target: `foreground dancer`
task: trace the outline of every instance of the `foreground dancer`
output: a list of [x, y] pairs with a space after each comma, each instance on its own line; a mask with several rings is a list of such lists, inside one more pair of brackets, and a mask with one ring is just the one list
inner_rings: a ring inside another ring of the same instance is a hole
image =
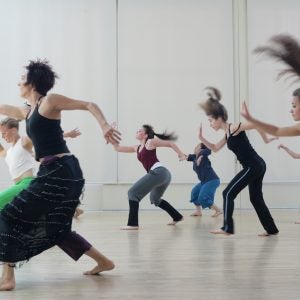
[[190, 215], [193, 216], [202, 216], [201, 208], [203, 209], [207, 208], [212, 209], [216, 212], [211, 217], [216, 217], [223, 213], [218, 206], [214, 204], [214, 198], [216, 190], [220, 184], [220, 179], [212, 168], [211, 163], [208, 157], [211, 153], [211, 150], [206, 147], [202, 142], [196, 146], [194, 150], [194, 154], [188, 154], [187, 161], [193, 161], [193, 169], [196, 173], [200, 182], [194, 186], [191, 192], [191, 201], [196, 207], [196, 211]]
[[3, 208], [0, 214], [0, 261], [4, 262], [0, 290], [12, 290], [15, 286], [14, 267], [48, 249], [57, 245], [75, 260], [79, 259], [84, 254], [94, 259], [97, 263], [95, 268], [84, 274], [94, 274], [114, 268], [113, 262], [104, 256], [77, 233], [71, 231], [72, 219], [80, 197], [84, 183], [83, 175], [76, 157], [70, 153], [63, 138], [62, 130], [60, 126], [62, 110], [85, 110], [90, 112], [96, 119], [99, 124], [108, 143], [118, 143], [120, 137], [118, 132], [108, 124], [100, 108], [95, 103], [74, 100], [61, 95], [53, 94], [47, 95], [48, 91], [54, 86], [56, 75], [47, 61], [31, 61], [26, 68], [26, 72], [22, 77], [19, 85], [21, 97], [26, 99], [31, 107], [19, 107], [8, 105], [0, 105], [0, 113], [19, 120], [26, 119], [26, 131], [34, 146], [36, 159], [40, 164], [37, 178], [33, 179], [28, 187]]
[[[279, 74], [279, 78], [286, 75], [295, 77], [298, 82], [300, 78], [300, 43], [296, 39], [289, 35], [277, 35], [271, 38], [269, 45], [256, 48], [255, 53], [264, 54], [272, 58], [285, 64], [287, 68], [282, 70]], [[300, 136], [300, 87], [292, 93], [291, 108], [290, 112], [292, 117], [297, 123], [291, 126], [281, 127], [271, 124], [263, 122], [255, 118], [250, 114], [246, 103], [243, 104], [241, 115], [256, 128], [270, 134], [279, 137], [290, 136]], [[294, 223], [300, 224], [300, 222], [296, 222]]]
[[147, 174], [137, 181], [128, 191], [129, 209], [129, 213], [127, 226], [123, 227], [124, 230], [137, 230], [139, 226], [138, 218], [139, 202], [150, 192], [150, 199], [151, 203], [166, 211], [171, 216], [172, 220], [168, 225], [173, 225], [183, 220], [183, 216], [170, 204], [161, 198], [169, 185], [171, 180], [171, 175], [168, 169], [163, 166], [159, 161], [156, 155], [156, 148], [161, 147], [170, 147], [176, 152], [180, 161], [187, 158], [173, 141], [177, 138], [172, 134], [156, 134], [151, 125], [143, 125], [142, 128], [137, 131], [136, 138], [139, 142], [139, 145], [131, 146], [123, 146], [116, 144], [113, 145], [117, 152], [132, 153], [136, 153], [138, 159], [143, 165], [147, 173]]
[[[234, 234], [234, 224], [232, 215], [234, 210], [234, 199], [247, 185], [249, 189], [250, 200], [255, 209], [261, 223], [265, 230], [265, 232], [259, 235], [264, 236], [274, 235], [279, 232], [270, 213], [268, 208], [265, 203], [263, 198], [262, 187], [263, 179], [266, 169], [266, 165], [264, 161], [256, 152], [251, 145], [244, 130], [255, 128], [249, 123], [232, 124], [227, 122], [228, 116], [226, 108], [220, 103], [221, 97], [221, 93], [215, 88], [207, 88], [209, 89], [207, 102], [200, 104], [208, 117], [211, 127], [215, 130], [223, 130], [226, 134], [218, 143], [214, 144], [205, 139], [202, 132], [202, 127], [200, 127], [199, 136], [200, 140], [210, 149], [215, 152], [220, 150], [226, 143], [230, 150], [234, 153], [241, 164], [243, 168], [229, 183], [223, 192], [223, 204], [224, 222], [222, 228], [211, 232], [211, 233], [229, 235]], [[271, 142], [274, 138], [268, 139], [266, 135], [259, 131], [265, 142]]]

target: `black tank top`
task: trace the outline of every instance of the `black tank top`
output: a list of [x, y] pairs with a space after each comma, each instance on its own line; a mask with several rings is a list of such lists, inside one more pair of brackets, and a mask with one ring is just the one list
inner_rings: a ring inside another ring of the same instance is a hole
[[63, 137], [63, 132], [60, 125], [61, 120], [51, 119], [45, 117], [39, 114], [38, 110], [40, 105], [40, 101], [39, 101], [30, 117], [27, 116], [26, 121], [26, 131], [28, 135], [32, 141], [35, 151], [35, 157], [37, 161], [46, 156], [58, 154], [63, 153], [68, 153], [70, 152]]
[[241, 123], [240, 123], [237, 129], [232, 133], [231, 134], [230, 129], [231, 123], [229, 126], [229, 135], [228, 137], [226, 133], [227, 146], [236, 156], [239, 161], [242, 165], [246, 165], [253, 160], [253, 158], [257, 157], [258, 155], [254, 149], [251, 145], [245, 131], [241, 131], [238, 135], [233, 135], [239, 130]]

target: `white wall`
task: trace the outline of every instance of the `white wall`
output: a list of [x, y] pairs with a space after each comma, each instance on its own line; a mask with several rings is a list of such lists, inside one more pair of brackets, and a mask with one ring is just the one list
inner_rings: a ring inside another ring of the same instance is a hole
[[[288, 111], [290, 95], [295, 86], [274, 82], [277, 66], [270, 62], [260, 60], [250, 53], [253, 48], [266, 42], [269, 37], [280, 32], [288, 32], [300, 37], [298, 12], [300, 7], [297, 0], [247, 0], [247, 9], [241, 17], [247, 16], [248, 51], [245, 59], [236, 59], [242, 55], [234, 50], [234, 43], [245, 33], [232, 21], [238, 17], [234, 13], [234, 6], [239, 0], [45, 0], [0, 0], [0, 57], [2, 69], [1, 92], [1, 103], [21, 104], [23, 100], [19, 98], [17, 84], [24, 65], [31, 59], [38, 57], [47, 57], [60, 77], [54, 91], [78, 99], [95, 101], [103, 109], [109, 121], [117, 121], [123, 136], [123, 144], [135, 144], [135, 132], [144, 123], [151, 123], [157, 131], [174, 130], [179, 136], [178, 145], [186, 152], [191, 152], [197, 142], [197, 129], [200, 122], [204, 123], [205, 133], [210, 140], [217, 141], [222, 133], [215, 133], [208, 126], [206, 118], [196, 105], [205, 97], [202, 89], [209, 85], [219, 87], [223, 93], [223, 102], [228, 109], [231, 121], [238, 119], [241, 93], [235, 93], [240, 89], [249, 90], [249, 100], [251, 111], [260, 118], [281, 124], [292, 124]], [[116, 154], [110, 146], [106, 146], [96, 123], [86, 112], [65, 112], [63, 116], [63, 128], [67, 130], [78, 126], [84, 134], [79, 139], [68, 141], [71, 150], [79, 157], [87, 181], [84, 204], [86, 209], [127, 209], [127, 190], [131, 183], [143, 175], [144, 171], [134, 155]], [[265, 188], [267, 202], [272, 207], [298, 207], [298, 185], [291, 182], [299, 182], [297, 163], [276, 148], [276, 144], [265, 145], [254, 131], [250, 136], [252, 143], [268, 164]], [[179, 208], [192, 208], [188, 202], [190, 189], [197, 180], [190, 163], [177, 162], [176, 154], [169, 149], [158, 149], [158, 156], [173, 174], [173, 183], [166, 194], [167, 198]], [[210, 158], [224, 185], [234, 175], [236, 166], [233, 154], [226, 149]], [[10, 182], [5, 163], [1, 160], [0, 187], [6, 187]], [[239, 72], [248, 64], [249, 73], [245, 88], [239, 81]], [[299, 138], [281, 140], [296, 150], [300, 152]], [[246, 190], [237, 201], [237, 207], [249, 207]], [[221, 188], [217, 192], [217, 204], [222, 205]], [[141, 208], [150, 208], [146, 199]]]

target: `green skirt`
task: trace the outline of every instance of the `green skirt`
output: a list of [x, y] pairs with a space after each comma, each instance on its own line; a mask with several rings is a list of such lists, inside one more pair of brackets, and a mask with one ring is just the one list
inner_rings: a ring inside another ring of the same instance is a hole
[[35, 177], [26, 177], [21, 180], [14, 185], [0, 192], [0, 210], [2, 210], [6, 204], [11, 202], [20, 192], [28, 187], [30, 183], [34, 178]]

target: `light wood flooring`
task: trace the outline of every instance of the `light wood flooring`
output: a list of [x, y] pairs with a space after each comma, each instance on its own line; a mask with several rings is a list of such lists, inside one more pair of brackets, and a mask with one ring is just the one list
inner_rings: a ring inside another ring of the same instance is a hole
[[115, 262], [116, 269], [98, 276], [85, 276], [81, 273], [95, 265], [88, 257], [82, 257], [78, 262], [74, 262], [57, 247], [51, 249], [32, 259], [16, 272], [17, 280], [16, 290], [9, 292], [0, 292], [0, 300], [64, 299], [100, 299], [131, 300], [154, 299], [191, 300], [195, 299], [232, 300], [284, 299], [285, 300], [300, 299], [300, 225], [293, 224], [295, 220], [300, 221], [299, 210], [271, 210], [280, 231], [278, 236], [263, 238], [256, 235], [263, 231], [254, 210], [235, 210], [236, 234], [229, 237], [211, 235], [208, 230], [219, 228], [222, 222], [222, 215], [216, 219], [210, 217], [211, 211], [205, 211], [203, 217], [189, 217], [191, 211], [183, 211], [185, 220], [175, 226], [166, 226], [169, 218], [163, 211], [140, 211], [140, 221], [141, 229], [137, 231], [120, 231], [120, 227], [126, 224], [128, 212], [87, 212], [74, 222], [74, 229]]

